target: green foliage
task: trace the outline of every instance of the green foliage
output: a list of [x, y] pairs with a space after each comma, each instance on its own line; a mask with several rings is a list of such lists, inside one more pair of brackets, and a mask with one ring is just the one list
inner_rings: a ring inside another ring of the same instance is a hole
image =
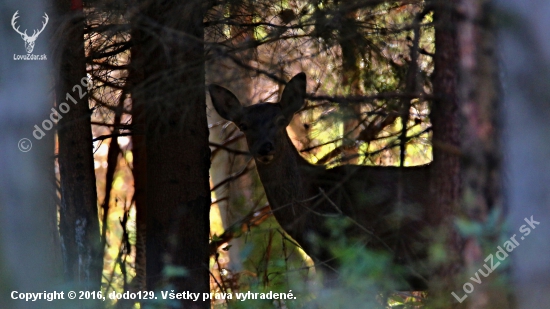
[[[300, 267], [292, 266], [287, 256], [274, 254], [274, 249], [270, 252], [273, 256], [270, 261], [261, 267], [256, 267], [256, 273], [241, 281], [238, 290], [230, 290], [233, 294], [233, 299], [227, 301], [230, 308], [388, 308], [408, 308], [422, 303], [420, 299], [406, 293], [394, 293], [395, 289], [401, 283], [399, 278], [403, 271], [401, 267], [394, 264], [391, 257], [387, 254], [372, 251], [367, 249], [354, 239], [346, 237], [344, 232], [351, 224], [348, 220], [335, 218], [328, 221], [328, 226], [332, 229], [331, 241], [321, 244], [328, 247], [337, 256], [340, 266], [338, 283], [330, 286], [324, 286], [321, 279], [323, 274], [317, 271], [315, 276], [304, 277], [299, 272]], [[244, 301], [235, 298], [235, 294], [239, 292], [262, 293], [290, 293], [297, 299], [278, 300], [258, 299], [251, 299]], [[243, 258], [255, 259], [253, 250], [251, 246], [243, 250]], [[221, 302], [217, 307], [226, 306]], [[254, 263], [257, 266], [261, 263]]]
[[164, 267], [163, 272], [163, 276], [167, 277], [165, 278], [178, 277], [185, 277], [188, 273], [188, 272], [184, 267], [172, 265], [168, 265]]

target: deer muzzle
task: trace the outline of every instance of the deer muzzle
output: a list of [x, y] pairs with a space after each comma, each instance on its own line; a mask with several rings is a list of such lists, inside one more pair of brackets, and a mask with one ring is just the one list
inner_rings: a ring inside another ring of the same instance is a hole
[[257, 161], [264, 164], [268, 164], [269, 163], [273, 160], [274, 156], [274, 148], [273, 143], [269, 142], [264, 142], [261, 146], [257, 152], [257, 154], [255, 157]]

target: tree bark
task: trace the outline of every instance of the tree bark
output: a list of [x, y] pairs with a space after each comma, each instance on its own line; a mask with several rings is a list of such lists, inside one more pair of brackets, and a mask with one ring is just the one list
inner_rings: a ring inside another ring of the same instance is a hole
[[[339, 43], [342, 54], [342, 85], [346, 96], [362, 95], [361, 84], [361, 69], [359, 66], [359, 60], [362, 56], [361, 49], [365, 47], [357, 45], [358, 39], [354, 30], [357, 25], [353, 25], [357, 18], [357, 11], [353, 10], [346, 13], [339, 36]], [[359, 164], [357, 140], [361, 130], [361, 104], [346, 104], [341, 107], [344, 116], [343, 131], [344, 136], [342, 148], [343, 150], [343, 161], [347, 164]]]
[[[486, 255], [481, 244], [486, 243], [492, 244], [491, 249], [501, 245], [499, 236], [502, 235], [502, 223], [505, 212], [503, 194], [501, 186], [502, 178], [502, 162], [500, 141], [501, 121], [498, 69], [495, 52], [496, 42], [491, 7], [481, 0], [461, 0], [459, 11], [463, 17], [457, 24], [458, 36], [460, 80], [458, 90], [460, 112], [463, 123], [461, 130], [461, 157], [462, 205], [464, 217], [472, 222], [492, 227], [492, 231], [483, 235], [465, 236], [465, 246], [462, 253], [466, 278], [474, 275], [485, 262]], [[455, 291], [460, 297], [467, 296], [464, 300], [468, 308], [510, 308], [508, 292], [497, 284], [505, 279], [504, 268], [499, 268], [477, 286], [472, 293], [466, 294], [462, 289]]]
[[[138, 103], [143, 104], [147, 117], [146, 131], [147, 171], [147, 218], [146, 253], [147, 290], [163, 288], [167, 282], [173, 284], [176, 291], [209, 293], [209, 208], [211, 203], [208, 176], [210, 161], [205, 99], [203, 28], [204, 4], [198, 1], [159, 3], [146, 2], [138, 27], [145, 30], [141, 31], [140, 48], [145, 79], [134, 92]], [[210, 308], [210, 301], [181, 300], [180, 308]]]
[[57, 25], [59, 36], [56, 40], [58, 46], [54, 61], [59, 74], [56, 79], [56, 102], [58, 109], [65, 103], [69, 105], [70, 109], [59, 121], [58, 133], [59, 145], [59, 153], [58, 157], [61, 185], [60, 230], [63, 252], [65, 277], [67, 281], [81, 286], [81, 288], [96, 291], [100, 289], [103, 261], [103, 251], [100, 246], [100, 238], [92, 138], [90, 118], [92, 114], [88, 104], [87, 83], [81, 79], [86, 77], [86, 62], [84, 48], [84, 18], [81, 5], [74, 5], [76, 1], [61, 1], [56, 1], [56, 8], [59, 13], [60, 19]]
[[144, 97], [140, 90], [140, 86], [144, 81], [144, 74], [143, 69], [148, 60], [142, 56], [141, 45], [141, 34], [139, 17], [134, 16], [131, 22], [132, 27], [131, 36], [133, 43], [131, 51], [131, 61], [129, 67], [128, 83], [132, 93], [132, 153], [133, 157], [132, 172], [134, 180], [134, 203], [136, 211], [136, 248], [135, 269], [136, 275], [132, 283], [131, 289], [141, 291], [146, 291], [146, 259], [147, 205], [147, 165], [145, 133], [146, 121], [146, 115], [144, 111], [144, 105], [139, 100]]
[[434, 72], [432, 76], [433, 92], [436, 99], [433, 101], [430, 117], [432, 125], [433, 156], [431, 182], [431, 192], [435, 197], [434, 209], [428, 210], [430, 224], [433, 230], [438, 231], [432, 233], [434, 241], [433, 245], [439, 244], [445, 248], [446, 256], [434, 266], [435, 276], [430, 283], [431, 299], [440, 307], [452, 308], [450, 292], [454, 286], [454, 278], [461, 268], [460, 254], [461, 250], [460, 240], [454, 228], [453, 221], [459, 205], [460, 181], [460, 158], [458, 154], [460, 131], [459, 127], [457, 87], [458, 75], [458, 56], [456, 22], [456, 7], [460, 1], [453, 0], [451, 1], [436, 1], [434, 9], [435, 41]]

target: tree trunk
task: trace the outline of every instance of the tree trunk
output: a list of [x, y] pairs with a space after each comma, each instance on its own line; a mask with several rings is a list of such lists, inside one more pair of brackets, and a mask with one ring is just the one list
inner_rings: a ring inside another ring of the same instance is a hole
[[70, 109], [59, 121], [58, 135], [59, 139], [59, 154], [58, 158], [61, 183], [60, 231], [61, 236], [66, 280], [75, 284], [81, 285], [81, 288], [96, 291], [100, 288], [102, 271], [103, 251], [100, 246], [97, 200], [92, 138], [90, 119], [91, 112], [88, 104], [86, 76], [86, 63], [84, 49], [84, 17], [82, 11], [82, 7], [68, 1], [56, 1], [57, 9], [60, 19], [57, 25], [59, 36], [56, 40], [58, 53], [55, 55], [54, 62], [59, 74], [56, 79], [56, 102], [58, 109], [62, 109], [67, 103]]
[[[134, 92], [138, 103], [143, 104], [147, 117], [146, 131], [147, 165], [147, 266], [147, 290], [161, 289], [167, 283], [172, 283], [177, 291], [209, 293], [209, 220], [210, 194], [208, 176], [210, 157], [206, 116], [204, 70], [203, 24], [204, 8], [200, 1], [153, 3], [145, 1], [146, 6], [140, 19], [141, 37], [139, 43], [143, 66], [144, 81]], [[180, 308], [210, 308], [210, 301], [181, 300]]]
[[[464, 17], [457, 23], [458, 35], [460, 80], [458, 90], [459, 105], [463, 124], [461, 131], [461, 158], [462, 202], [465, 218], [473, 222], [490, 226], [492, 231], [484, 235], [474, 235], [466, 237], [464, 249], [462, 253], [465, 268], [464, 275], [468, 278], [475, 275], [481, 265], [485, 264], [486, 255], [481, 244], [489, 243], [493, 249], [500, 245], [500, 236], [502, 232], [502, 216], [505, 214], [501, 181], [500, 125], [498, 64], [495, 55], [496, 43], [490, 7], [478, 0], [462, 0], [461, 11]], [[455, 292], [459, 302], [466, 301], [467, 308], [510, 308], [509, 298], [506, 291], [497, 282], [504, 280], [504, 268], [499, 268], [475, 287], [474, 292], [466, 293], [462, 288]]]
[[439, 304], [435, 306], [450, 308], [452, 299], [448, 292], [454, 288], [454, 277], [460, 269], [461, 265], [460, 257], [461, 247], [458, 235], [454, 229], [453, 220], [459, 206], [460, 178], [460, 158], [458, 154], [459, 144], [459, 123], [457, 102], [458, 58], [456, 23], [456, 7], [459, 2], [458, 0], [450, 1], [436, 1], [434, 9], [435, 39], [434, 73], [432, 77], [434, 100], [430, 116], [433, 128], [432, 134], [433, 148], [433, 173], [431, 177], [431, 192], [435, 197], [435, 209], [428, 210], [430, 224], [435, 231], [433, 235], [434, 242], [445, 247], [446, 257], [435, 266], [435, 275], [430, 284], [431, 299]]
[[135, 269], [136, 275], [132, 283], [131, 290], [146, 291], [146, 259], [147, 205], [147, 164], [145, 135], [146, 119], [146, 115], [144, 111], [144, 105], [139, 102], [140, 94], [143, 98], [143, 94], [140, 91], [140, 86], [144, 81], [144, 76], [143, 69], [148, 60], [142, 56], [141, 47], [141, 32], [139, 28], [139, 17], [131, 20], [132, 29], [131, 36], [134, 43], [131, 50], [131, 60], [129, 68], [128, 83], [132, 93], [132, 153], [133, 157], [132, 172], [134, 180], [134, 203], [136, 211], [136, 243], [135, 248], [136, 252], [135, 265]]
[[[346, 14], [343, 24], [343, 28], [340, 34], [339, 43], [342, 53], [342, 83], [345, 96], [357, 96], [362, 95], [361, 84], [361, 69], [359, 66], [359, 60], [362, 57], [360, 49], [363, 47], [357, 45], [357, 37], [353, 35], [355, 32], [352, 25], [357, 20], [357, 11], [349, 11]], [[361, 130], [361, 104], [355, 104], [351, 105], [348, 104], [341, 106], [344, 117], [343, 130], [344, 137], [342, 147], [344, 156], [343, 161], [347, 164], [356, 164], [360, 163], [358, 155], [357, 139]], [[346, 29], [345, 25], [349, 25], [350, 29]]]

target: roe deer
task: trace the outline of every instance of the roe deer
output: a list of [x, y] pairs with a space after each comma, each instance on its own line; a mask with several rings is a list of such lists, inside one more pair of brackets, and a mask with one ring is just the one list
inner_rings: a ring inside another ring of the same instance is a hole
[[384, 250], [392, 255], [398, 264], [407, 265], [411, 271], [405, 275], [409, 289], [423, 289], [427, 286], [423, 276], [426, 272], [410, 266], [421, 260], [426, 253], [425, 242], [420, 232], [425, 226], [425, 206], [431, 203], [428, 187], [429, 165], [402, 168], [396, 167], [345, 165], [327, 169], [323, 166], [311, 164], [301, 157], [285, 131], [294, 114], [304, 106], [306, 91], [306, 74], [300, 73], [288, 82], [278, 103], [258, 103], [244, 108], [230, 91], [218, 85], [210, 85], [209, 90], [214, 107], [220, 116], [235, 123], [245, 135], [250, 152], [255, 160], [257, 169], [273, 214], [285, 232], [291, 236], [318, 265], [331, 267], [330, 261], [335, 259], [324, 244], [331, 236], [331, 231], [325, 223], [327, 218], [337, 216], [351, 218], [352, 225], [345, 230], [346, 236], [357, 238], [370, 249]]

